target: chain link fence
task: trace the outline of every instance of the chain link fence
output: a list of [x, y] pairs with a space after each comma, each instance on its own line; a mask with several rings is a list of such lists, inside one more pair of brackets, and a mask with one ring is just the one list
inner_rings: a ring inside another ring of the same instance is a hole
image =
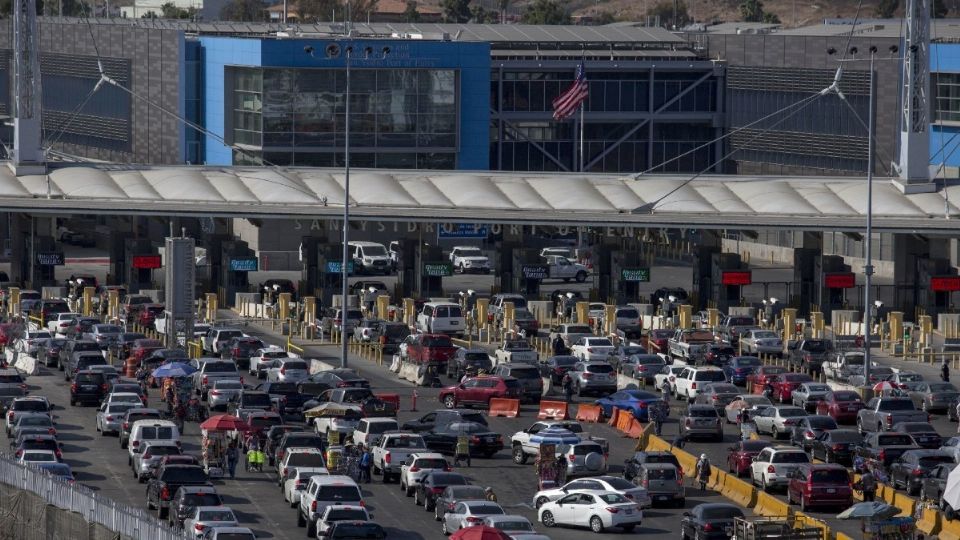
[[52, 539], [63, 538], [95, 540], [121, 539], [184, 540], [188, 538], [182, 531], [169, 527], [144, 511], [102, 496], [82, 485], [70, 483], [39, 470], [22, 465], [6, 456], [0, 455], [0, 524], [0, 539]]

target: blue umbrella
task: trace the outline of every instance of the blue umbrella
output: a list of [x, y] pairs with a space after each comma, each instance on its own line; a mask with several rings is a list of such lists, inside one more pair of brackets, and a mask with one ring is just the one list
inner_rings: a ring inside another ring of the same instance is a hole
[[569, 445], [581, 442], [581, 437], [567, 429], [560, 427], [549, 427], [538, 432], [530, 437], [530, 444], [553, 444], [558, 446], [564, 444]]
[[151, 373], [154, 378], [185, 377], [190, 375], [197, 370], [188, 364], [180, 363], [168, 363], [160, 366]]

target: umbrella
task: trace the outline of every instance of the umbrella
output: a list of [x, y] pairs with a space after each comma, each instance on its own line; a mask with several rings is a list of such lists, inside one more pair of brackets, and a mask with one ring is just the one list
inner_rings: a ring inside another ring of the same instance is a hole
[[183, 363], [176, 362], [162, 365], [153, 371], [151, 375], [155, 378], [180, 377], [185, 377], [190, 375], [197, 370], [190, 365]]
[[460, 529], [448, 537], [452, 540], [511, 540], [511, 537], [501, 530], [491, 527], [483, 525], [477, 525]]
[[944, 492], [942, 496], [943, 501], [949, 504], [952, 509], [960, 508], [960, 467], [955, 467], [951, 472], [948, 477]]
[[897, 507], [881, 502], [873, 501], [871, 502], [862, 502], [853, 505], [843, 512], [837, 515], [837, 519], [876, 519], [880, 520], [894, 517], [901, 513], [901, 509]]
[[892, 383], [888, 381], [882, 381], [873, 386], [873, 392], [881, 392], [885, 390], [896, 390], [899, 388]]
[[235, 416], [223, 414], [223, 415], [212, 416], [200, 424], [200, 428], [207, 431], [245, 431], [249, 430], [248, 424], [241, 419]]
[[558, 446], [564, 444], [575, 444], [581, 442], [580, 436], [562, 427], [556, 426], [544, 429], [531, 436], [530, 441], [531, 444], [553, 444]]
[[309, 418], [335, 416], [343, 416], [353, 413], [359, 415], [364, 411], [360, 405], [338, 403], [332, 402], [325, 402], [304, 412], [304, 417]]

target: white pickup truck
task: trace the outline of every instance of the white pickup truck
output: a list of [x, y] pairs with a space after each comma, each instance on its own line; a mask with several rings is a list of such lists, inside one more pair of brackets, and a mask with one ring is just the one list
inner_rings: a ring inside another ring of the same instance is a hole
[[539, 361], [539, 354], [524, 340], [505, 340], [501, 346], [495, 352], [495, 365], [502, 363], [525, 363], [533, 365], [537, 365]]
[[823, 362], [822, 367], [823, 373], [828, 379], [840, 382], [847, 382], [851, 376], [857, 373], [862, 375], [865, 362], [865, 354], [861, 351], [848, 351], [844, 352], [836, 352], [829, 355], [827, 361]]
[[549, 277], [552, 279], [561, 279], [567, 283], [572, 279], [579, 283], [585, 282], [589, 274], [588, 268], [584, 265], [574, 262], [563, 256], [555, 255], [547, 255], [545, 259], [549, 267]]
[[525, 464], [530, 457], [535, 457], [539, 456], [540, 448], [539, 442], [535, 444], [530, 442], [531, 437], [548, 428], [557, 427], [565, 429], [577, 435], [583, 434], [583, 428], [578, 422], [567, 420], [565, 421], [540, 421], [536, 422], [528, 428], [520, 431], [511, 436], [511, 451], [514, 462], [518, 464]]
[[401, 467], [411, 454], [429, 452], [423, 439], [419, 434], [408, 432], [384, 433], [378, 442], [373, 448], [373, 462], [372, 466], [374, 473], [382, 472], [384, 483], [388, 483], [394, 477], [399, 479], [401, 472]]
[[673, 337], [668, 342], [669, 352], [671, 356], [689, 362], [705, 356], [708, 349], [709, 345], [715, 343], [715, 337], [713, 333], [708, 330], [696, 329], [677, 329]]

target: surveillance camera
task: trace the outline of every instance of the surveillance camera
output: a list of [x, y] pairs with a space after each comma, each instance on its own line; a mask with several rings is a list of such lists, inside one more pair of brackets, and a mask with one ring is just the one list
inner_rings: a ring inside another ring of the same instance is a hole
[[373, 51], [373, 48], [369, 46], [364, 48], [364, 52], [365, 56], [369, 56], [372, 55]]
[[776, 304], [778, 301], [778, 299], [774, 297], [772, 297], [771, 296], [770, 301], [772, 304]]
[[388, 46], [384, 46], [382, 49], [382, 54], [385, 58], [391, 51], [391, 48]]
[[855, 55], [858, 53], [859, 49], [855, 46], [854, 46], [849, 49], [850, 54]]
[[309, 45], [303, 47], [303, 49], [306, 54], [312, 55], [314, 52], [314, 47]]
[[328, 58], [338, 58], [341, 54], [341, 50], [340, 46], [336, 43], [329, 43], [325, 48], [325, 56]]

